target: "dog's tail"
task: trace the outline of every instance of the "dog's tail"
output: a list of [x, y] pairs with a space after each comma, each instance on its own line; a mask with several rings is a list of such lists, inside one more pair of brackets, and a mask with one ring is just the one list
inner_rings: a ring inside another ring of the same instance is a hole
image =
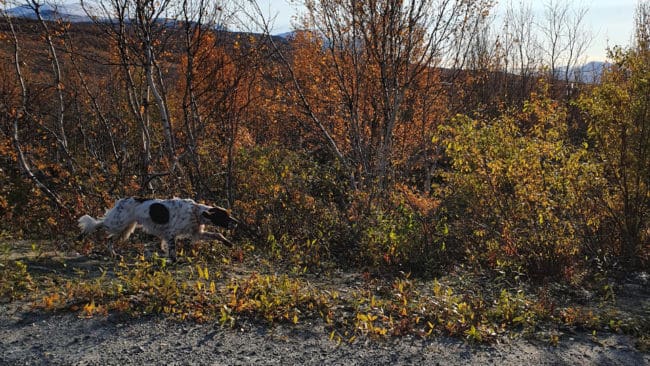
[[82, 231], [79, 238], [82, 238], [86, 235], [91, 233], [99, 227], [103, 222], [94, 218], [88, 215], [84, 215], [78, 219], [78, 225]]

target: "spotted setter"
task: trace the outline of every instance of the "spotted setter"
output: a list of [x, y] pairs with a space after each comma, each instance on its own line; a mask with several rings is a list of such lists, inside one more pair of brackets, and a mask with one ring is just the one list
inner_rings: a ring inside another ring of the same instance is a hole
[[[82, 237], [100, 228], [105, 229], [111, 237], [117, 237], [118, 242], [127, 240], [137, 227], [142, 227], [144, 231], [161, 239], [161, 247], [171, 261], [176, 261], [176, 239], [187, 238], [193, 241], [200, 240], [218, 240], [229, 246], [233, 246], [231, 242], [220, 233], [205, 231], [205, 225], [210, 224], [231, 230], [237, 225], [238, 221], [230, 215], [229, 211], [220, 207], [204, 205], [189, 199], [149, 199], [132, 197], [118, 200], [112, 209], [107, 210], [102, 218], [96, 219], [88, 215], [81, 216], [78, 221]], [[108, 241], [111, 254], [115, 254], [112, 241]]]

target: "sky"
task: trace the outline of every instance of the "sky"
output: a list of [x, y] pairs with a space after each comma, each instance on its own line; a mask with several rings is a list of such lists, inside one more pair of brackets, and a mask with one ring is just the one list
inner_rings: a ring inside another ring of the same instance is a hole
[[595, 38], [589, 51], [591, 59], [604, 59], [606, 54], [606, 47], [617, 45], [625, 46], [630, 45], [632, 38], [634, 26], [635, 10], [638, 4], [638, 0], [593, 0], [589, 8], [588, 17], [592, 32]]
[[[585, 61], [606, 61], [606, 47], [617, 45], [628, 46], [632, 38], [635, 10], [639, 0], [583, 0], [572, 2], [575, 6], [587, 7], [588, 11], [586, 15], [586, 27], [593, 37], [593, 41], [585, 56]], [[269, 17], [275, 17], [273, 33], [277, 34], [291, 31], [291, 18], [301, 11], [295, 0], [259, 0], [260, 7]], [[535, 14], [540, 17], [543, 13], [543, 5], [546, 1], [527, 0], [532, 4]], [[507, 3], [501, 0], [500, 3]]]

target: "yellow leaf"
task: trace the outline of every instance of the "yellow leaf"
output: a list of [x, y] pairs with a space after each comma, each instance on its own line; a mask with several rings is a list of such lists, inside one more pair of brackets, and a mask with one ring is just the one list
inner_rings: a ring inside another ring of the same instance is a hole
[[96, 306], [93, 299], [91, 302], [83, 306], [83, 312], [86, 317], [91, 317], [95, 311], [96, 307]]

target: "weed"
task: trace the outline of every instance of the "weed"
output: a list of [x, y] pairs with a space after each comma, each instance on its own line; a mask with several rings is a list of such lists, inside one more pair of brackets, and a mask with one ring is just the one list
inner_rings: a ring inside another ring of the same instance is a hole
[[3, 302], [11, 301], [25, 297], [29, 292], [33, 290], [34, 284], [32, 278], [27, 269], [27, 265], [18, 260], [2, 260], [0, 263], [0, 301]]
[[[305, 275], [251, 273], [247, 275], [235, 274], [219, 263], [210, 263], [198, 258], [191, 258], [170, 267], [163, 258], [154, 257], [149, 259], [139, 256], [130, 261], [120, 260], [112, 271], [104, 271], [96, 278], [83, 271], [77, 271], [68, 278], [52, 280], [59, 285], [49, 287], [34, 301], [35, 307], [49, 311], [74, 311], [82, 318], [121, 313], [136, 317], [151, 314], [159, 314], [177, 319], [201, 322], [214, 321], [225, 327], [233, 327], [242, 320], [251, 319], [271, 324], [297, 324], [322, 320], [330, 338], [336, 342], [355, 342], [358, 338], [382, 339], [412, 335], [427, 337], [443, 335], [462, 338], [470, 342], [490, 342], [501, 336], [532, 333], [540, 327], [583, 328], [593, 331], [609, 330], [637, 335], [641, 341], [648, 334], [647, 326], [632, 319], [626, 320], [619, 313], [576, 306], [554, 307], [548, 305], [550, 294], [546, 292], [539, 299], [522, 288], [500, 288], [473, 274], [461, 271], [434, 281], [423, 281], [404, 274], [391, 279], [373, 278], [369, 275], [360, 278], [362, 286], [353, 288], [342, 287], [343, 293], [326, 288], [332, 281], [310, 283]], [[549, 344], [556, 345], [559, 341], [561, 333], [550, 333]], [[25, 277], [29, 275], [24, 266], [19, 272]]]
[[[286, 275], [279, 276], [275, 275], [267, 275], [253, 274], [249, 277], [242, 280], [233, 279], [226, 287], [227, 307], [233, 313], [261, 318], [271, 323], [276, 322], [285, 322], [298, 323], [301, 317], [305, 317], [318, 313], [325, 314], [322, 310], [326, 310], [332, 298], [330, 294], [310, 289], [309, 285], [300, 280], [291, 278]], [[231, 321], [227, 316], [226, 321]]]

